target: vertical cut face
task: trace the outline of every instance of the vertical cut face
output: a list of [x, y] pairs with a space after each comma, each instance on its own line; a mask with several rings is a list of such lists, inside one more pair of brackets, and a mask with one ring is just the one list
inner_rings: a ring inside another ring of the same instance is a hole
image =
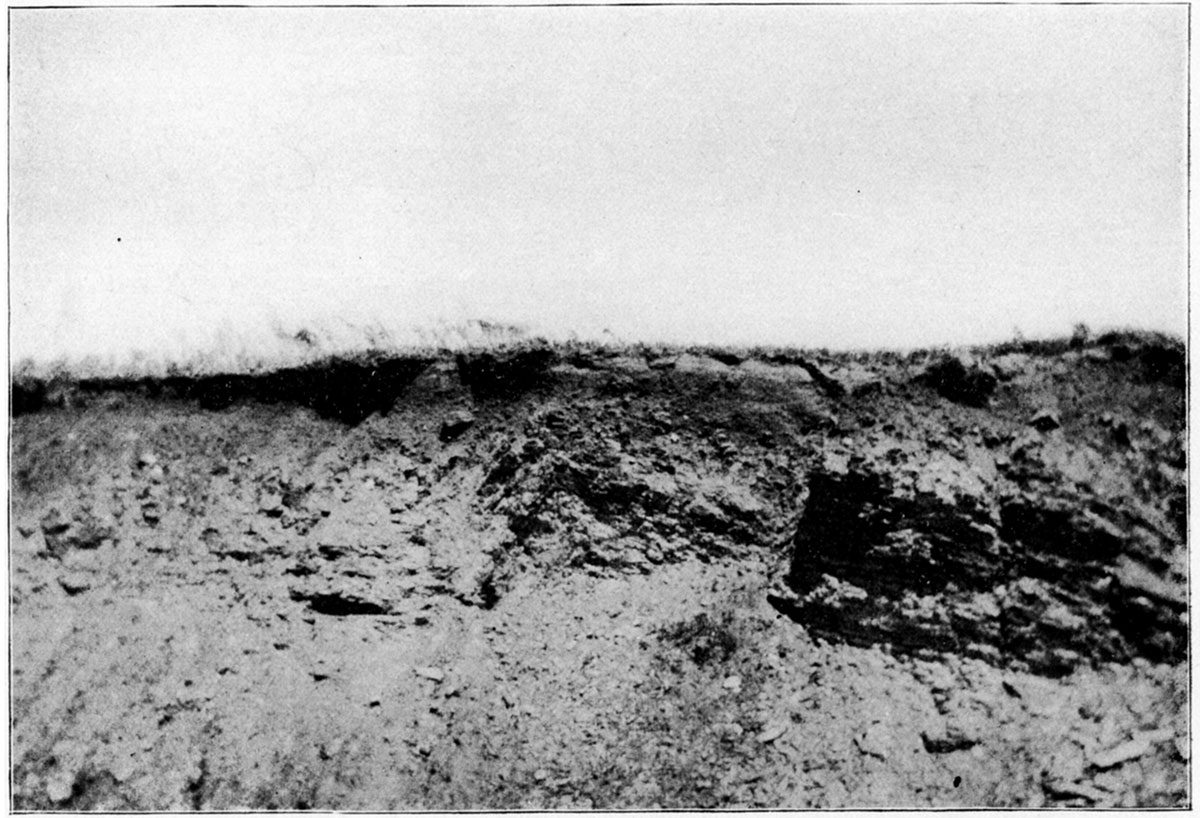
[[[976, 498], [962, 497], [952, 504], [929, 494], [906, 495], [896, 489], [886, 475], [858, 468], [845, 474], [819, 473], [812, 476], [806, 510], [793, 538], [788, 583], [798, 596], [782, 604], [790, 616], [825, 638], [864, 645], [889, 644], [902, 651], [955, 651], [1002, 663], [1020, 663], [1047, 675], [1062, 675], [1085, 661], [1124, 661], [1136, 656], [1177, 662], [1184, 654], [1188, 630], [1179, 610], [1184, 594], [1146, 604], [1145, 587], [1120, 578], [1123, 562], [1141, 546], [1131, 542], [1129, 522], [1111, 508], [1104, 517], [1078, 501], [1041, 493], [1008, 501], [993, 512]], [[1173, 546], [1164, 539], [1158, 547], [1165, 551]]]

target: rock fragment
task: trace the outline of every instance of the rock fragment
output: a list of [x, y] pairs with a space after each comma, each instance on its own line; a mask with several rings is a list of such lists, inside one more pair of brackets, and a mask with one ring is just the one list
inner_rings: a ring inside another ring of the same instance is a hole
[[71, 798], [74, 788], [74, 777], [66, 772], [62, 772], [52, 777], [47, 783], [46, 793], [51, 802], [57, 804], [64, 802]]
[[758, 742], [764, 744], [772, 742], [783, 736], [790, 726], [788, 722], [781, 720], [775, 720], [767, 723], [756, 737]]
[[264, 495], [261, 500], [259, 508], [260, 512], [268, 516], [281, 516], [284, 510], [283, 503], [283, 499], [281, 495], [275, 492], [271, 492]]
[[893, 742], [891, 732], [887, 726], [881, 723], [873, 723], [864, 732], [854, 738], [854, 742], [862, 753], [873, 756], [882, 760], [886, 760], [889, 754], [889, 749]]
[[52, 554], [59, 555], [70, 549], [97, 549], [104, 541], [115, 538], [115, 519], [105, 511], [96, 512], [83, 508], [76, 511], [71, 518], [66, 518], [59, 509], [53, 507], [40, 519], [40, 527], [48, 549]]
[[1029, 425], [1041, 432], [1048, 432], [1061, 427], [1061, 419], [1057, 410], [1047, 407], [1039, 410], [1029, 419]]
[[440, 684], [445, 678], [445, 673], [439, 668], [430, 666], [416, 667], [414, 673], [420, 677]]
[[123, 783], [129, 780], [137, 770], [137, 764], [135, 758], [129, 753], [119, 755], [109, 768], [109, 771], [118, 783]]
[[75, 596], [92, 588], [92, 581], [85, 573], [76, 571], [67, 574], [59, 578], [59, 583], [68, 596]]
[[1043, 783], [1043, 788], [1048, 795], [1057, 799], [1083, 799], [1095, 803], [1100, 803], [1110, 798], [1109, 794], [1099, 788], [1082, 783], [1048, 780]]
[[461, 409], [452, 413], [443, 419], [438, 437], [443, 443], [451, 441], [459, 437], [475, 424], [475, 417], [469, 410]]
[[920, 736], [926, 751], [931, 754], [945, 754], [970, 749], [978, 743], [976, 739], [958, 729], [952, 729], [949, 725], [941, 724], [935, 729], [922, 731]]
[[1104, 769], [1111, 768], [1138, 758], [1152, 750], [1151, 742], [1143, 738], [1135, 738], [1104, 751], [1096, 753], [1091, 757], [1091, 763], [1095, 768]]
[[1175, 738], [1175, 731], [1169, 728], [1162, 728], [1158, 729], [1142, 731], [1135, 735], [1135, 738], [1144, 740], [1153, 745], [1164, 743]]
[[65, 534], [70, 528], [70, 522], [65, 519], [59, 509], [55, 508], [51, 508], [42, 518], [40, 522], [41, 529], [48, 542], [51, 542], [51, 538], [58, 538]]

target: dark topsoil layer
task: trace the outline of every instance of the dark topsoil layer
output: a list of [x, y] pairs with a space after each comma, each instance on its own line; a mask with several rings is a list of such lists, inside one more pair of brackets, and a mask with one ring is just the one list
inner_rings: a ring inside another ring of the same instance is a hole
[[18, 809], [855, 807], [894, 806], [1186, 805], [1188, 795], [1185, 348], [1172, 338], [1125, 333], [948, 353], [834, 355], [791, 351], [523, 346], [453, 355], [345, 360], [263, 374], [133, 380], [19, 381], [13, 384], [11, 573], [13, 805]]

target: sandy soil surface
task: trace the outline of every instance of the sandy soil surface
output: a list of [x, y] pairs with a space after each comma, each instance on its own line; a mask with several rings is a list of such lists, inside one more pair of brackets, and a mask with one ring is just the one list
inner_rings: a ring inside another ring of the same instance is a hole
[[965, 354], [833, 355], [756, 351], [528, 347], [249, 377], [20, 384], [14, 400], [10, 550], [12, 807], [42, 810], [337, 809], [341, 810], [1185, 806], [1190, 805], [1184, 354], [1171, 340], [1123, 334], [1087, 344], [1037, 344]]

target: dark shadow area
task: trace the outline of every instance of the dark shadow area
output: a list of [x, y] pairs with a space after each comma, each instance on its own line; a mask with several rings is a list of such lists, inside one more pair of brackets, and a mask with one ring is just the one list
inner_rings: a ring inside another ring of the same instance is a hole
[[816, 636], [860, 646], [889, 645], [900, 653], [955, 652], [1003, 665], [1014, 664], [1048, 676], [1062, 676], [1087, 661], [1126, 661], [1139, 656], [1155, 661], [1179, 661], [1186, 653], [1187, 627], [1173, 598], [1147, 600], [1145, 587], [1127, 586], [1118, 581], [1120, 561], [1137, 550], [1123, 538], [1116, 522], [1099, 520], [1097, 513], [1034, 496], [1007, 503], [1000, 511], [1001, 525], [997, 532], [986, 509], [967, 496], [952, 504], [929, 494], [897, 492], [887, 475], [852, 468], [847, 474], [822, 472], [812, 475], [805, 512], [793, 537], [788, 597], [771, 596], [771, 604]]
[[303, 601], [307, 602], [311, 610], [319, 614], [338, 617], [363, 615], [372, 616], [388, 614], [388, 610], [380, 605], [369, 600], [365, 600], [349, 595], [334, 593], [317, 593], [306, 595], [293, 592], [292, 598], [298, 601]]
[[1180, 345], [1152, 344], [1143, 348], [1140, 353], [1141, 377], [1148, 382], [1164, 382], [1182, 389], [1186, 381], [1186, 350]]
[[956, 357], [946, 356], [927, 367], [920, 379], [934, 389], [940, 395], [950, 401], [972, 407], [987, 407], [990, 399], [996, 388], [998, 381], [994, 374], [978, 366], [969, 366]]
[[552, 380], [550, 369], [559, 360], [556, 352], [549, 348], [534, 348], [497, 352], [476, 352], [459, 354], [456, 358], [460, 379], [476, 399], [508, 398], [539, 389], [550, 384]]
[[218, 411], [243, 402], [296, 405], [311, 408], [321, 416], [354, 426], [375, 413], [386, 414], [411, 382], [429, 366], [431, 358], [381, 358], [335, 359], [302, 367], [285, 369], [259, 374], [228, 374], [129, 379], [86, 379], [71, 383], [48, 382], [32, 379], [12, 384], [12, 413], [14, 417], [50, 409], [87, 405], [97, 395], [105, 393], [133, 393], [151, 398], [195, 401], [203, 410]]

